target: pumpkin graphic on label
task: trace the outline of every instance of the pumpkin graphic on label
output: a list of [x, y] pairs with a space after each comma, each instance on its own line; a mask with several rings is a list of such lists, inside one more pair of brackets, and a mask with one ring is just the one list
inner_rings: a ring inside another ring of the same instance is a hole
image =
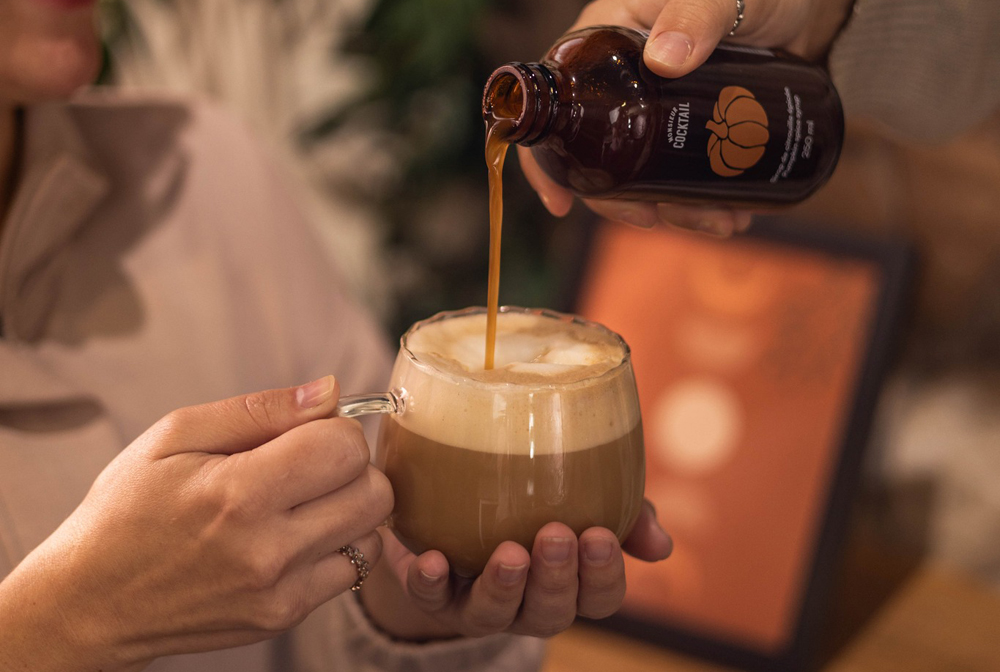
[[706, 127], [711, 133], [708, 144], [708, 154], [712, 170], [717, 174], [724, 177], [738, 176], [758, 162], [764, 154], [769, 137], [767, 113], [749, 90], [736, 86], [728, 86], [721, 91], [713, 111], [713, 119], [707, 122]]

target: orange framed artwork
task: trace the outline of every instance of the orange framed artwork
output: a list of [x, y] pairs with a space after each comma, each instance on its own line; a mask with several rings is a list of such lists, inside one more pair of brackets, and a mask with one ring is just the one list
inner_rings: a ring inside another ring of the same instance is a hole
[[677, 232], [601, 224], [595, 235], [576, 312], [618, 331], [631, 346], [642, 408], [647, 470], [646, 493], [675, 541], [675, 554], [666, 562], [651, 565], [628, 559], [629, 589], [621, 615], [608, 622], [610, 627], [748, 669], [793, 670], [807, 669], [833, 566], [838, 553], [872, 413], [904, 295], [910, 255], [902, 247], [793, 233], [794, 229], [762, 225], [753, 236], [723, 241]]

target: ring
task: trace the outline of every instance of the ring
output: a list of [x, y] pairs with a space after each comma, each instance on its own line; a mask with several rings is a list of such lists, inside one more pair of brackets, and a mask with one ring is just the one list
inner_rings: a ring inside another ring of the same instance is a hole
[[745, 0], [736, 0], [737, 15], [732, 28], [728, 35], [733, 36], [743, 21], [745, 16]]
[[364, 559], [364, 554], [354, 546], [346, 545], [339, 548], [338, 552], [348, 558], [355, 568], [358, 578], [351, 587], [351, 591], [356, 592], [360, 590], [364, 581], [370, 573], [370, 569], [368, 561]]

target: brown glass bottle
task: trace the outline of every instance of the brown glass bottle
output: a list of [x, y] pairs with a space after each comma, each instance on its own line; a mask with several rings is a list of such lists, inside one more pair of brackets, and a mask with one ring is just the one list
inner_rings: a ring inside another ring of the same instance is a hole
[[830, 177], [839, 157], [844, 133], [843, 110], [838, 96], [825, 70], [792, 57], [778, 57], [764, 50], [720, 46], [702, 67], [679, 79], [664, 79], [652, 73], [642, 62], [645, 33], [620, 27], [594, 27], [564, 35], [539, 63], [508, 63], [490, 76], [484, 92], [483, 115], [501, 141], [528, 146], [545, 173], [580, 197], [732, 204], [738, 206], [791, 203], [805, 199]]

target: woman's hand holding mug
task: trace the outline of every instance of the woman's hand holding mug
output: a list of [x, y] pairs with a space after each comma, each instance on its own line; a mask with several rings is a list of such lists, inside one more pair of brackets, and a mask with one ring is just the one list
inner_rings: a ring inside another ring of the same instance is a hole
[[404, 335], [392, 377], [390, 393], [343, 398], [339, 412], [346, 414], [384, 413], [375, 458], [393, 485], [396, 505], [383, 538], [385, 551], [360, 596], [371, 617], [384, 631], [401, 638], [417, 640], [507, 632], [541, 637], [554, 635], [568, 627], [578, 615], [602, 619], [618, 610], [626, 592], [621, 540], [629, 553], [647, 561], [661, 560], [671, 553], [671, 538], [657, 525], [652, 507], [643, 501], [644, 467], [641, 420], [628, 347], [620, 337], [600, 325], [549, 311], [506, 307], [498, 317], [495, 369], [484, 370], [485, 308], [443, 313], [418, 323]]
[[361, 592], [361, 598], [371, 618], [385, 631], [399, 638], [418, 640], [464, 636], [476, 637], [501, 632], [549, 638], [569, 627], [577, 617], [604, 618], [618, 611], [625, 595], [626, 579], [622, 550], [647, 563], [666, 559], [672, 551], [672, 540], [659, 525], [651, 503], [645, 501], [638, 520], [623, 545], [608, 528], [589, 528], [578, 537], [564, 523], [550, 523], [539, 531], [530, 553], [516, 542], [503, 542], [493, 553], [483, 573], [474, 580], [449, 575], [449, 563], [439, 551], [429, 551], [417, 556], [408, 550], [383, 527], [384, 555]]
[[[626, 591], [622, 549], [649, 562], [667, 557], [672, 545], [648, 503], [641, 500], [641, 440], [618, 436], [626, 444], [597, 447], [621, 462], [623, 482], [602, 497], [615, 512], [605, 527], [545, 523], [530, 539], [515, 543], [499, 528], [491, 532], [498, 540], [482, 558], [476, 578], [461, 578], [439, 550], [430, 548], [416, 556], [380, 526], [393, 511], [394, 495], [386, 476], [369, 464], [371, 455], [358, 422], [336, 415], [340, 390], [332, 376], [295, 388], [267, 391], [173, 411], [145, 432], [104, 469], [77, 510], [0, 584], [0, 667], [41, 672], [83, 669], [138, 670], [159, 656], [227, 648], [268, 639], [296, 625], [321, 604], [357, 585], [360, 573], [340, 549], [355, 546], [374, 568], [360, 595], [374, 622], [393, 636], [414, 639], [483, 635], [502, 631], [546, 637], [567, 628], [577, 616], [604, 617], [618, 610]], [[614, 369], [612, 391], [598, 407], [610, 417], [639, 419], [628, 361]], [[354, 399], [355, 410], [387, 412], [397, 406], [391, 394]], [[564, 438], [592, 434], [574, 422], [566, 426], [539, 418]], [[532, 520], [547, 516], [529, 498], [520, 503]], [[584, 455], [583, 472], [594, 475], [607, 466]], [[449, 401], [431, 393], [423, 402], [446, 410]], [[497, 422], [495, 440], [508, 435], [515, 426]], [[581, 504], [566, 502], [561, 515], [576, 516]], [[532, 477], [545, 479], [562, 472], [546, 467]], [[589, 479], [602, 487], [615, 479]], [[539, 394], [546, 405], [558, 399]]]
[[162, 655], [228, 648], [270, 638], [297, 624], [317, 606], [352, 587], [359, 577], [355, 567], [338, 549], [346, 545], [357, 547], [373, 563], [379, 559], [383, 542], [375, 529], [391, 512], [394, 498], [386, 478], [369, 463], [369, 451], [358, 421], [332, 416], [340, 390], [331, 375], [305, 386], [246, 395], [171, 412], [132, 443], [101, 474], [80, 507], [0, 584], [0, 668], [34, 670], [137, 669]]

